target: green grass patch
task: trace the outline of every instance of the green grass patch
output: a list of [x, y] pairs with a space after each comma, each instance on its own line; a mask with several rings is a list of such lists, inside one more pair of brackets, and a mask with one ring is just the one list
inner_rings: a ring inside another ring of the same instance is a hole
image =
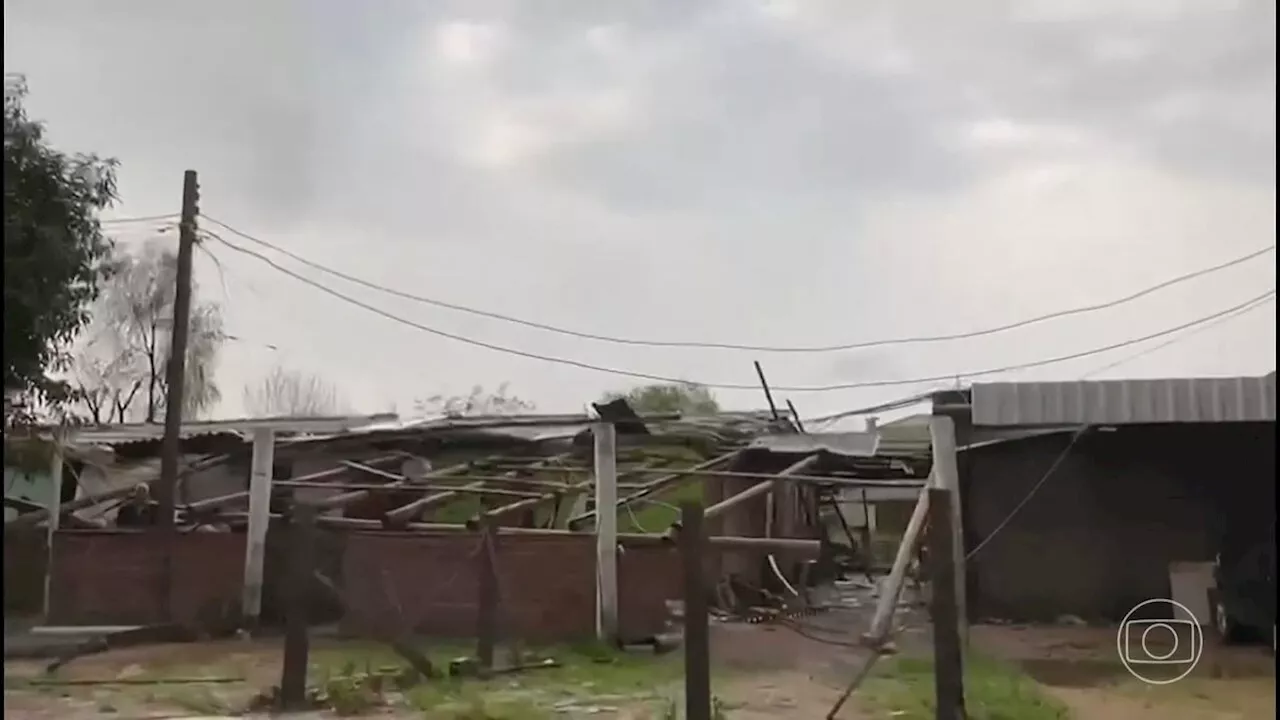
[[[679, 653], [662, 656], [626, 653], [592, 643], [527, 650], [534, 657], [555, 659], [557, 666], [510, 673], [483, 680], [476, 678], [447, 678], [422, 681], [396, 688], [394, 682], [372, 689], [366, 679], [389, 668], [403, 666], [403, 662], [381, 645], [353, 643], [312, 651], [312, 684], [326, 693], [328, 705], [340, 714], [366, 712], [380, 705], [410, 707], [438, 720], [538, 720], [555, 716], [560, 708], [632, 705], [658, 699], [661, 692], [676, 683], [682, 671]], [[442, 671], [452, 659], [471, 656], [474, 646], [433, 646], [427, 654]], [[506, 663], [506, 653], [499, 649], [498, 665]]]
[[618, 514], [618, 527], [620, 532], [647, 533], [662, 533], [680, 518], [679, 504], [690, 501], [702, 503], [704, 498], [704, 489], [702, 481], [691, 481], [649, 498], [662, 504], [640, 502], [634, 504], [630, 512], [622, 508]]
[[[1063, 704], [1045, 694], [1035, 682], [1021, 672], [1016, 666], [971, 655], [967, 661], [965, 688], [965, 706], [970, 720], [1068, 720], [1070, 715]], [[898, 720], [932, 720], [935, 716], [934, 672], [932, 660], [896, 656], [877, 666], [859, 694], [863, 705], [878, 718], [894, 718]]]

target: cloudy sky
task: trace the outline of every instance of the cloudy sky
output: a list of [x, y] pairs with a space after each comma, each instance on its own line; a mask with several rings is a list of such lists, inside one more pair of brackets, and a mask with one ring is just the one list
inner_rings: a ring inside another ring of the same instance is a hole
[[[177, 212], [184, 169], [200, 171], [203, 213], [325, 266], [398, 290], [583, 332], [627, 338], [794, 347], [961, 333], [1125, 296], [1161, 281], [1267, 247], [1275, 238], [1275, 3], [1264, 0], [760, 0], [465, 2], [250, 0], [5, 0], [4, 70], [28, 76], [30, 114], [48, 122], [52, 140], [64, 149], [112, 155], [121, 161], [119, 218]], [[964, 341], [808, 354], [620, 345], [542, 331], [426, 305], [336, 280], [276, 254], [278, 263], [413, 324], [519, 350], [647, 374], [751, 388], [757, 359], [778, 387], [904, 382], [824, 392], [781, 391], [809, 416], [922, 392], [939, 382], [904, 383], [919, 377], [1073, 379], [1111, 365], [1099, 377], [1255, 374], [1276, 367], [1275, 303], [1208, 327], [1062, 363], [994, 377], [977, 372], [1082, 352], [1161, 332], [1248, 301], [1276, 287], [1273, 254], [1115, 308]], [[369, 312], [315, 289], [212, 240], [196, 258], [201, 299], [222, 301], [232, 341], [219, 362], [223, 417], [242, 413], [241, 389], [277, 363], [331, 379], [362, 410], [409, 409], [413, 398], [505, 383], [545, 411], [576, 411], [603, 392], [641, 381], [466, 345]], [[763, 406], [759, 390], [726, 388], [719, 395], [730, 408]], [[114, 227], [122, 243], [143, 242], [156, 223]], [[206, 221], [203, 226], [242, 246], [248, 243]]]

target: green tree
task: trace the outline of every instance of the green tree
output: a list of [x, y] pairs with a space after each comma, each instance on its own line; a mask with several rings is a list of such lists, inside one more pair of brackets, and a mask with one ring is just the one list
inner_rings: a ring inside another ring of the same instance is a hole
[[602, 399], [605, 403], [624, 397], [635, 411], [642, 414], [659, 414], [678, 413], [691, 416], [712, 415], [721, 411], [718, 401], [710, 389], [696, 383], [681, 383], [653, 384], [636, 387], [627, 392], [608, 393]]
[[89, 318], [88, 307], [97, 296], [104, 262], [109, 256], [112, 244], [102, 233], [97, 214], [116, 200], [115, 162], [92, 155], [62, 153], [47, 143], [43, 124], [29, 118], [23, 104], [27, 89], [22, 77], [6, 76], [4, 94], [4, 358], [5, 420], [12, 420], [10, 410], [22, 403], [9, 403], [13, 396], [54, 405], [66, 399], [69, 386], [51, 378], [50, 373], [64, 368], [68, 360], [67, 348]]

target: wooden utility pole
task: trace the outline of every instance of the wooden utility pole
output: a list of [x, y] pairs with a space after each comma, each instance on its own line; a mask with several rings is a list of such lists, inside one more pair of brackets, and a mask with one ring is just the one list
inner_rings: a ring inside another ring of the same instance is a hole
[[183, 417], [185, 366], [185, 356], [188, 343], [190, 316], [193, 253], [196, 236], [199, 191], [196, 170], [187, 170], [184, 175], [182, 205], [180, 222], [170, 354], [167, 367], [165, 424], [161, 461], [161, 480], [157, 493], [160, 528], [172, 532], [174, 528], [177, 478], [180, 459], [180, 436]]
[[932, 590], [932, 612], [936, 705], [936, 720], [964, 720], [964, 677], [960, 619], [956, 591], [957, 576], [953, 555], [955, 536], [952, 524], [952, 506], [955, 501], [955, 493], [952, 489], [934, 487], [928, 490], [929, 498], [928, 559]]

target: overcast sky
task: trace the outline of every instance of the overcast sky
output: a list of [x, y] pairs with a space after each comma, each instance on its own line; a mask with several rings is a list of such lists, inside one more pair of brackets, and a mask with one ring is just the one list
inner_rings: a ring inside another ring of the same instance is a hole
[[[327, 266], [404, 291], [587, 332], [631, 338], [786, 346], [843, 344], [894, 337], [965, 332], [1127, 295], [1148, 285], [1267, 246], [1275, 241], [1275, 3], [1268, 0], [937, 0], [453, 2], [298, 0], [5, 0], [4, 70], [27, 75], [30, 110], [60, 148], [113, 156], [121, 161], [119, 218], [177, 212], [184, 169], [199, 170], [205, 214]], [[277, 364], [326, 376], [362, 410], [409, 409], [413, 398], [505, 383], [545, 411], [576, 411], [601, 393], [640, 381], [462, 345], [385, 319], [314, 289], [211, 241], [196, 260], [201, 299], [222, 301], [232, 341], [220, 359], [221, 417], [243, 413], [240, 388]], [[811, 355], [621, 346], [542, 332], [394, 298], [281, 261], [351, 296], [419, 324], [521, 350], [712, 384], [752, 385], [757, 358], [775, 386], [810, 386], [949, 376], [1084, 351], [1164, 330], [1230, 307], [1275, 288], [1276, 257], [1271, 255], [1113, 309], [971, 340]], [[1145, 351], [1102, 377], [1259, 374], [1276, 367], [1275, 303], [1157, 349], [1167, 339], [1001, 377], [1020, 379], [1071, 379]], [[925, 391], [937, 382], [820, 393], [785, 392], [807, 416]], [[720, 390], [725, 406], [763, 406], [757, 390]], [[144, 224], [117, 233], [123, 242], [142, 242], [155, 226]]]

